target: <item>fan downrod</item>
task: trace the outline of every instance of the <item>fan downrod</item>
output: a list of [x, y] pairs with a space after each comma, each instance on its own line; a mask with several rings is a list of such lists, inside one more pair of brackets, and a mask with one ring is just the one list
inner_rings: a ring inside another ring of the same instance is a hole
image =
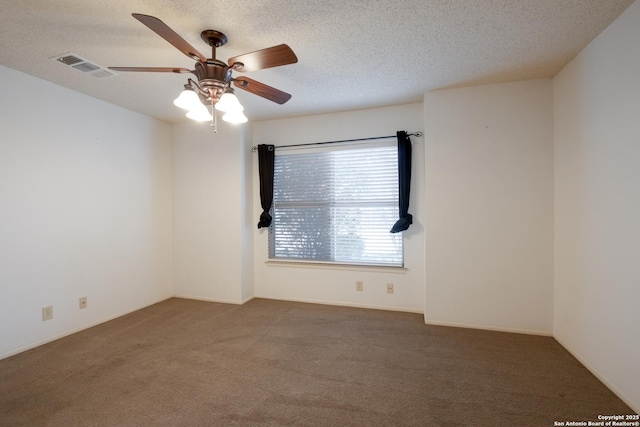
[[220, 47], [226, 44], [228, 40], [226, 35], [222, 33], [215, 30], [205, 30], [201, 32], [201, 37], [209, 46], [214, 47]]

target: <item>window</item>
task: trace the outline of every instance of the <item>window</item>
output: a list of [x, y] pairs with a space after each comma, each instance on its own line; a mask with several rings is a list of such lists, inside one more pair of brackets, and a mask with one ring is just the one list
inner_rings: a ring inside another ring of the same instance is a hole
[[279, 151], [275, 155], [274, 176], [274, 194], [272, 212], [273, 220], [269, 229], [269, 255], [270, 259], [315, 261], [336, 263], [403, 266], [403, 243], [401, 234], [391, 234], [390, 230], [398, 218], [398, 164], [396, 143], [385, 144], [333, 147], [329, 150]]

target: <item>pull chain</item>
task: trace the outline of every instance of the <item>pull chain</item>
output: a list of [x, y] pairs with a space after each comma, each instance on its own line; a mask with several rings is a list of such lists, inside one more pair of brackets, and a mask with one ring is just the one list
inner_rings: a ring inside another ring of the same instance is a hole
[[213, 99], [211, 105], [212, 115], [212, 120], [210, 124], [210, 126], [214, 128], [214, 133], [217, 133], [217, 117], [216, 110], [213, 103]]

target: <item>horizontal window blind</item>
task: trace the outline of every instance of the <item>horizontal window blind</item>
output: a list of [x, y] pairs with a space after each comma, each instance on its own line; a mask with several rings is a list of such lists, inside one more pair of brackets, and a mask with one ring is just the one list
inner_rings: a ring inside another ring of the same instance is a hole
[[274, 169], [274, 195], [269, 250], [270, 258], [361, 264], [403, 266], [402, 236], [388, 232], [398, 218], [398, 176], [397, 149], [395, 145], [379, 146], [360, 146], [299, 153], [276, 153]]

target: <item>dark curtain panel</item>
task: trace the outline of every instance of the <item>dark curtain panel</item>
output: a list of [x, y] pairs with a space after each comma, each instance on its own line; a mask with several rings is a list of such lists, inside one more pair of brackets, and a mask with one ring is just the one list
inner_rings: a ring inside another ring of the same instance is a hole
[[409, 137], [405, 131], [397, 131], [398, 153], [398, 166], [399, 188], [399, 220], [395, 223], [390, 232], [395, 233], [401, 232], [407, 230], [412, 223], [412, 215], [408, 213], [409, 206], [411, 173], [412, 145]]
[[262, 144], [258, 146], [259, 168], [260, 192], [261, 205], [263, 210], [258, 223], [258, 228], [265, 228], [270, 226], [272, 218], [269, 212], [272, 206], [273, 194], [274, 168], [274, 162], [275, 154], [273, 145], [268, 145]]

